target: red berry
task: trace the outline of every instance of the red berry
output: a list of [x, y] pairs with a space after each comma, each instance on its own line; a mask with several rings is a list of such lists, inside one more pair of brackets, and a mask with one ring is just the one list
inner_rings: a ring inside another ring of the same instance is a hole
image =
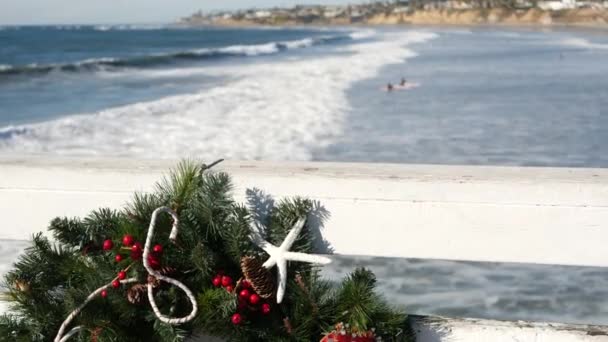
[[263, 304], [262, 305], [262, 313], [265, 314], [269, 314], [271, 310], [271, 308], [270, 304], [266, 303], [265, 303]]
[[108, 293], [107, 294], [107, 290], [103, 289], [105, 290], [102, 290], [100, 294], [102, 298], [106, 298]]
[[244, 279], [241, 283], [241, 285], [242, 287], [247, 289], [251, 287], [251, 285], [248, 280]]
[[120, 271], [118, 274], [118, 279], [122, 280], [126, 279], [127, 273], [124, 271]]
[[222, 280], [222, 286], [226, 287], [227, 286], [232, 285], [232, 281], [231, 277], [227, 276], [222, 276], [221, 282]]
[[239, 325], [242, 321], [242, 316], [238, 313], [236, 313], [232, 315], [231, 320], [234, 325]]
[[132, 251], [130, 255], [133, 260], [137, 260], [141, 259], [142, 255], [142, 253], [140, 252], [136, 252]]
[[134, 239], [132, 235], [126, 234], [128, 235], [124, 235], [122, 240], [123, 244], [123, 245], [128, 247], [133, 245], [134, 241]]
[[221, 275], [220, 277], [219, 275], [214, 278], [213, 278], [212, 282], [215, 287], [219, 287], [221, 284]]
[[131, 250], [131, 257], [133, 260], [137, 260], [141, 259], [143, 252], [142, 248], [142, 244], [140, 242], [136, 242], [132, 245]]
[[240, 295], [241, 298], [247, 298], [251, 295], [250, 294], [249, 290], [245, 289], [241, 290], [239, 295]]
[[103, 250], [106, 251], [111, 250], [113, 248], [113, 244], [112, 240], [108, 239], [103, 242]]
[[123, 259], [122, 255], [118, 254], [115, 256], [115, 261], [117, 262], [121, 262]]
[[253, 305], [255, 305], [259, 303], [260, 299], [259, 295], [258, 295], [254, 293], [249, 298], [249, 302]]
[[149, 266], [153, 269], [157, 269], [160, 268], [161, 264], [159, 259], [151, 255], [149, 255], [148, 258], [148, 262]]
[[153, 247], [153, 252], [157, 253], [158, 254], [162, 253], [163, 249], [162, 245], [158, 244]]
[[232, 293], [233, 289], [233, 286], [231, 285], [229, 285], [225, 287], [226, 291], [230, 293]]
[[119, 280], [113, 280], [111, 284], [113, 288], [117, 289], [118, 288], [119, 288], [121, 284]]

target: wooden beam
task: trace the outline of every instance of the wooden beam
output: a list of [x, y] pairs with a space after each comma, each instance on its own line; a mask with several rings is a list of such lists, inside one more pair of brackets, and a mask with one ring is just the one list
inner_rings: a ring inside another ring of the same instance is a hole
[[[608, 169], [579, 169], [455, 166], [326, 163], [225, 162], [215, 168], [231, 173], [236, 183], [235, 194], [238, 200], [245, 200], [245, 189], [256, 187], [279, 199], [287, 196], [302, 195], [319, 201], [331, 215], [321, 232], [337, 253], [344, 254], [485, 261], [495, 261], [600, 266], [608, 266], [608, 250], [604, 247], [608, 240]], [[104, 206], [118, 208], [128, 201], [134, 190], [151, 190], [153, 185], [176, 162], [110, 159], [4, 158], [0, 159], [0, 214], [3, 218], [0, 238], [25, 239], [37, 231], [44, 230], [51, 218], [58, 215], [81, 216], [93, 209]]]

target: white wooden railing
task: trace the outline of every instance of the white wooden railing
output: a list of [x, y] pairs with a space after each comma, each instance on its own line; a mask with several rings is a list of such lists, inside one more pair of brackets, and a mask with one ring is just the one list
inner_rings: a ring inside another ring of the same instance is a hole
[[[226, 161], [216, 168], [227, 171], [234, 177], [236, 198], [244, 201], [246, 188], [259, 188], [277, 198], [299, 195], [319, 200], [331, 215], [321, 232], [337, 254], [462, 260], [515, 262], [608, 267], [608, 169], [520, 168], [516, 167], [451, 166], [375, 164], [240, 162]], [[0, 239], [23, 240], [47, 226], [50, 219], [56, 216], [81, 216], [98, 207], [121, 207], [135, 190], [150, 190], [163, 173], [175, 165], [175, 161], [107, 159], [28, 158], [0, 157], [0, 215], [3, 219]], [[416, 319], [420, 341], [608, 341], [608, 327], [420, 317]]]

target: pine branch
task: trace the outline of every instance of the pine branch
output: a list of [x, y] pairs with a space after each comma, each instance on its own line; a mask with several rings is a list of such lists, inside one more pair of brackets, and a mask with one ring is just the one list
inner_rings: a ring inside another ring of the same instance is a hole
[[78, 218], [56, 218], [52, 220], [48, 229], [56, 240], [73, 247], [82, 248], [85, 244], [89, 242], [87, 231], [85, 226]]
[[343, 281], [336, 297], [338, 313], [342, 315], [340, 321], [350, 324], [351, 327], [361, 331], [366, 331], [372, 328], [376, 328], [376, 333], [385, 340], [390, 341], [411, 341], [413, 334], [406, 320], [407, 316], [401, 310], [397, 310], [393, 308], [379, 295], [375, 291], [376, 279], [372, 272], [363, 268], [358, 268]]
[[0, 317], [0, 336], [6, 338], [5, 341], [23, 342], [38, 341], [42, 341], [41, 336], [37, 336], [30, 331], [31, 325], [30, 327], [31, 322], [27, 322], [23, 319], [20, 319], [13, 315], [5, 314]]
[[214, 254], [202, 244], [198, 243], [192, 250], [190, 261], [195, 268], [198, 272], [200, 277], [198, 281], [203, 282], [206, 280], [209, 282], [213, 274], [217, 271], [213, 266], [217, 264], [217, 260]]
[[[297, 220], [303, 217], [307, 217], [312, 208], [313, 202], [309, 200], [298, 197], [282, 200], [275, 208], [272, 212], [271, 223], [266, 232], [267, 237], [271, 243], [276, 245], [281, 243], [292, 227]], [[292, 251], [311, 253], [313, 244], [312, 237], [310, 233], [308, 225], [306, 225], [296, 240], [292, 247]]]
[[154, 326], [154, 332], [158, 341], [169, 342], [179, 342], [184, 341], [187, 336], [188, 338], [188, 332], [178, 327], [166, 324], [159, 321], [155, 321]]
[[176, 168], [170, 172], [169, 177], [165, 177], [162, 181], [157, 184], [157, 191], [169, 206], [179, 213], [183, 205], [189, 200], [199, 187], [201, 168], [199, 164], [189, 160], [181, 161]]
[[107, 208], [103, 208], [94, 211], [85, 218], [82, 222], [84, 226], [86, 235], [85, 238], [91, 244], [96, 247], [95, 249], [99, 251], [103, 240], [114, 235], [119, 229], [119, 227], [123, 218], [117, 211]]
[[141, 225], [145, 225], [149, 223], [152, 212], [159, 207], [169, 205], [165, 202], [163, 202], [161, 198], [155, 194], [149, 194], [136, 192], [133, 199], [127, 206], [125, 211], [128, 218]]
[[200, 328], [202, 332], [212, 336], [219, 336], [228, 337], [232, 333], [234, 328], [226, 324], [230, 321], [231, 315], [235, 312], [237, 306], [234, 297], [221, 288], [213, 288], [205, 291], [198, 296], [197, 301], [199, 305], [199, 313], [194, 322], [196, 326]]
[[252, 252], [253, 248], [253, 244], [250, 239], [251, 233], [249, 211], [243, 206], [236, 206], [233, 211], [232, 217], [228, 221], [227, 228], [224, 234], [226, 236], [224, 246], [225, 253], [230, 256], [235, 264], [240, 263], [242, 257]]
[[322, 332], [336, 323], [336, 306], [334, 302], [330, 300], [332, 297], [331, 285], [327, 282], [320, 280], [318, 271], [314, 270], [308, 274], [298, 274], [288, 288], [289, 292], [288, 297], [290, 301], [290, 309], [289, 313], [293, 327], [293, 335], [302, 340], [309, 340], [321, 336]]
[[358, 268], [348, 277], [343, 282], [340, 290], [337, 296], [338, 300], [338, 310], [345, 313], [345, 317], [344, 322], [350, 324], [350, 326], [359, 330], [366, 331], [372, 327], [370, 326], [372, 313], [380, 299], [373, 293], [376, 280], [374, 276], [370, 271], [360, 268]]

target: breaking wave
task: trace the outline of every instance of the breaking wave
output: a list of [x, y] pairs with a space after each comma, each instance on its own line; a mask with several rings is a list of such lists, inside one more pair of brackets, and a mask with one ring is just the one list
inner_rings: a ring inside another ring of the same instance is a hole
[[114, 58], [110, 57], [102, 58], [88, 59], [72, 63], [54, 64], [32, 64], [19, 66], [5, 65], [0, 65], [0, 75], [17, 75], [44, 74], [57, 71], [66, 72], [80, 72], [104, 70], [111, 68], [143, 68], [175, 63], [182, 61], [194, 61], [211, 60], [232, 57], [247, 57], [279, 53], [285, 50], [304, 48], [315, 45], [328, 44], [353, 39], [348, 35], [300, 39], [300, 40], [272, 42], [263, 44], [237, 45], [215, 48], [207, 48], [164, 54], [155, 54], [125, 58]]
[[608, 44], [595, 43], [583, 38], [567, 38], [560, 41], [560, 44], [566, 46], [579, 48], [590, 49], [608, 49]]
[[[83, 156], [125, 156], [143, 158], [167, 158], [194, 157], [203, 159], [224, 158], [248, 160], [311, 160], [315, 152], [330, 145], [342, 134], [350, 107], [347, 92], [354, 83], [374, 76], [387, 64], [400, 63], [416, 54], [411, 49], [411, 44], [424, 42], [435, 37], [432, 32], [408, 31], [398, 33], [376, 32], [372, 39], [337, 47], [339, 53], [327, 55], [308, 55], [285, 60], [262, 60], [255, 64], [239, 63], [200, 67], [203, 72], [227, 76], [229, 80], [195, 93], [170, 96], [151, 101], [137, 103], [35, 124], [7, 127], [0, 129], [0, 152], [39, 153]], [[303, 45], [312, 44], [308, 39], [289, 44]], [[272, 45], [257, 48], [269, 52]], [[246, 53], [240, 48], [233, 48], [242, 53]]]

